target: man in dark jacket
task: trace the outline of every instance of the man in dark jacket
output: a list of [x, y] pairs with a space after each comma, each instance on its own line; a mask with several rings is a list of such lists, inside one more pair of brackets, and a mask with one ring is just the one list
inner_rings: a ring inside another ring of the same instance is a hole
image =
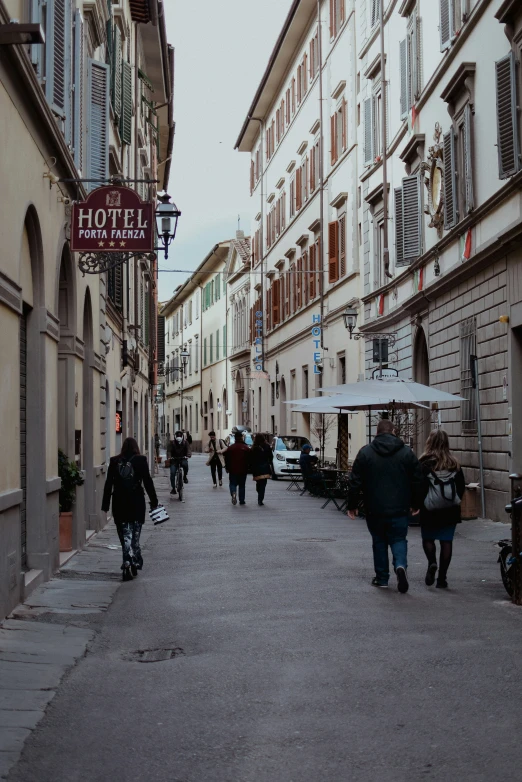
[[378, 423], [377, 435], [371, 444], [360, 449], [353, 466], [349, 482], [348, 505], [348, 517], [355, 519], [361, 492], [362, 493], [368, 528], [372, 536], [374, 563], [376, 576], [372, 581], [372, 585], [384, 588], [388, 586], [389, 574], [388, 546], [392, 549], [393, 563], [397, 577], [399, 592], [404, 593], [408, 591], [407, 566], [407, 536], [409, 515], [417, 515], [423, 500], [422, 473], [417, 457], [396, 435], [393, 423], [385, 418]]
[[170, 467], [171, 495], [177, 494], [175, 482], [176, 482], [176, 474], [179, 464], [181, 463], [184, 475], [184, 483], [188, 483], [188, 479], [187, 475], [188, 471], [189, 446], [185, 439], [181, 431], [177, 431], [173, 440], [169, 442], [167, 449], [167, 458], [170, 458]]
[[229, 474], [229, 483], [232, 505], [237, 505], [237, 492], [239, 495], [239, 504], [245, 506], [245, 485], [248, 472], [250, 455], [250, 448], [244, 443], [242, 432], [236, 432], [234, 435], [235, 440], [234, 444], [230, 445], [224, 453], [226, 470]]
[[302, 475], [305, 487], [309, 492], [317, 485], [320, 475], [317, 469], [318, 460], [317, 456], [311, 454], [311, 445], [305, 443], [302, 447], [299, 462]]

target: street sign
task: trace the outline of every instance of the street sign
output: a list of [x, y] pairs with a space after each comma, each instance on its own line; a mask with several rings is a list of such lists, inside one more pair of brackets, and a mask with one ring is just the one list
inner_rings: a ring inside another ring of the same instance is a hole
[[79, 252], [120, 253], [148, 253], [153, 251], [155, 227], [154, 216], [154, 205], [150, 202], [143, 202], [136, 192], [125, 186], [103, 186], [92, 191], [84, 202], [78, 202], [72, 205], [71, 250]]

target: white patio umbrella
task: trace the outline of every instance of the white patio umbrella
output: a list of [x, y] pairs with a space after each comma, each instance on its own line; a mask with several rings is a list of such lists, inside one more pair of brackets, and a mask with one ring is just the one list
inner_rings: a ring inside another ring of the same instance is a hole
[[[341, 395], [345, 398], [351, 396], [366, 398], [366, 409], [369, 403], [373, 409], [379, 409], [375, 406], [382, 403], [397, 406], [402, 405], [421, 406], [425, 403], [438, 403], [451, 402], [456, 403], [464, 400], [460, 396], [448, 393], [439, 389], [402, 378], [377, 378], [355, 383], [338, 385], [320, 389], [322, 393]], [[333, 398], [329, 396], [329, 403], [337, 407], [337, 401], [333, 404]]]

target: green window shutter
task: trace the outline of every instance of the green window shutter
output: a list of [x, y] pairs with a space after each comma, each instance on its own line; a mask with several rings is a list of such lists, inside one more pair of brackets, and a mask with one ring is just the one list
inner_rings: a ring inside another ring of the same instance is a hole
[[219, 330], [217, 330], [216, 333], [216, 361], [219, 361]]
[[[117, 120], [120, 118], [122, 110], [123, 66], [123, 60], [122, 37], [120, 29], [117, 24], [114, 29], [111, 62], [111, 95], [112, 103]], [[131, 112], [132, 110], [132, 102], [131, 104]]]
[[74, 156], [76, 167], [79, 172], [83, 172], [84, 168], [84, 66], [84, 27], [81, 13], [77, 10], [75, 15], [74, 34], [74, 52], [73, 56], [74, 78], [74, 93], [73, 124], [72, 141], [74, 149]]
[[210, 283], [207, 283], [205, 290], [205, 299], [206, 309], [210, 307], [211, 303], [211, 300], [210, 295], [211, 297]]
[[221, 275], [219, 272], [216, 277], [215, 287], [216, 299], [220, 299], [221, 293]]
[[214, 358], [213, 353], [214, 353], [213, 348], [213, 336], [211, 333], [210, 338], [210, 363], [212, 363]]
[[120, 133], [123, 143], [131, 144], [132, 140], [132, 67], [128, 62], [124, 61], [122, 63], [122, 105], [120, 123]]
[[205, 367], [207, 364], [207, 338], [204, 338], [204, 350], [203, 363]]
[[223, 356], [227, 358], [227, 341], [226, 343], [227, 337], [227, 328], [225, 324], [223, 327]]
[[[86, 134], [87, 142], [87, 178], [105, 180], [108, 176], [109, 136], [109, 88], [110, 77], [108, 65], [89, 59], [88, 66], [88, 79], [87, 120]], [[89, 183], [89, 189], [94, 189], [98, 183]]]

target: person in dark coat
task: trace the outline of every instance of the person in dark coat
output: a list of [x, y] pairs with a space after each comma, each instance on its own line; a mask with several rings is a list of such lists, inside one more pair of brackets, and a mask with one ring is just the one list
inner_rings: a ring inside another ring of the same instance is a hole
[[318, 457], [310, 453], [312, 448], [311, 445], [305, 443], [302, 447], [299, 462], [305, 488], [313, 493], [315, 489], [320, 481], [320, 474], [317, 468], [318, 461]]
[[112, 501], [112, 512], [122, 547], [123, 561], [123, 580], [131, 580], [143, 566], [143, 561], [140, 544], [141, 529], [145, 519], [145, 503], [144, 488], [147, 493], [152, 508], [158, 507], [158, 499], [150, 473], [146, 456], [141, 455], [136, 439], [128, 438], [124, 441], [120, 455], [111, 457], [103, 494], [102, 510], [108, 513]]
[[[420, 458], [425, 499], [420, 511], [420, 520], [423, 548], [428, 560], [428, 567], [425, 579], [425, 584], [432, 587], [437, 571], [436, 541], [440, 541], [440, 555], [436, 587], [441, 588], [448, 588], [446, 576], [452, 557], [452, 548], [456, 525], [461, 522], [461, 511], [460, 502], [465, 492], [465, 480], [463, 472], [458, 462], [450, 452], [448, 435], [443, 429], [432, 430], [428, 437], [424, 452]], [[430, 487], [434, 487], [437, 492], [437, 479], [444, 482], [444, 496], [448, 496], [448, 507], [428, 510]], [[457, 500], [452, 494], [459, 495]]]
[[262, 434], [256, 434], [250, 454], [253, 479], [256, 483], [256, 489], [258, 496], [258, 505], [263, 507], [267, 481], [272, 475], [273, 452], [265, 438]]
[[236, 432], [234, 435], [235, 442], [226, 449], [225, 456], [225, 463], [226, 469], [229, 475], [229, 486], [231, 497], [231, 501], [233, 505], [237, 505], [237, 494], [239, 494], [239, 504], [244, 506], [246, 504], [245, 499], [245, 488], [246, 480], [249, 469], [250, 453], [250, 448], [243, 442], [243, 436], [241, 432]]
[[372, 585], [384, 588], [388, 586], [389, 572], [388, 545], [391, 549], [399, 593], [408, 592], [407, 565], [407, 533], [410, 514], [417, 515], [421, 506], [423, 497], [423, 485], [421, 469], [417, 457], [396, 435], [393, 422], [388, 419], [382, 419], [377, 426], [377, 434], [373, 442], [360, 450], [355, 460], [349, 480], [348, 501], [348, 516], [355, 520], [361, 492], [364, 500], [368, 528], [372, 537], [375, 574]]
[[177, 495], [176, 482], [176, 475], [180, 462], [182, 467], [184, 483], [188, 483], [188, 459], [191, 456], [188, 442], [185, 440], [182, 432], [178, 430], [175, 434], [174, 439], [170, 441], [167, 447], [167, 456], [170, 460], [170, 469], [171, 495]]

